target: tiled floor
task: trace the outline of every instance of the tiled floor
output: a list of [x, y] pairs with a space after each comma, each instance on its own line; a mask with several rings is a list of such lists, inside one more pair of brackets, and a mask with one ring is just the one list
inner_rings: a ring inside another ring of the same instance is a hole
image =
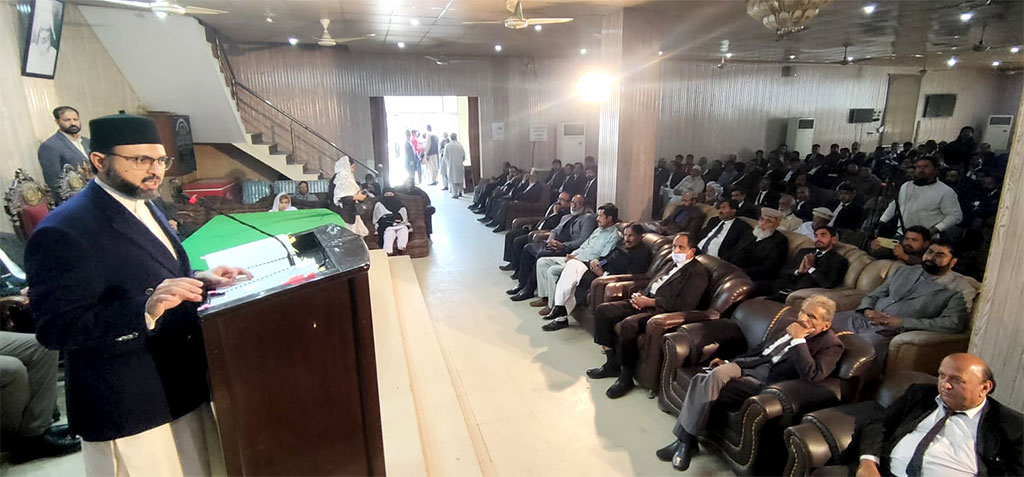
[[[507, 273], [498, 271], [504, 234], [495, 234], [474, 220], [478, 217], [466, 209], [470, 199], [455, 200], [442, 195], [437, 187], [426, 187], [436, 208], [431, 256], [413, 262], [463, 408], [484, 474], [501, 476], [596, 475], [681, 475], [654, 457], [654, 450], [670, 441], [673, 417], [660, 411], [641, 389], [613, 402], [603, 395], [611, 380], [591, 381], [583, 375], [586, 368], [600, 364], [604, 360], [589, 334], [575, 326], [553, 333], [543, 332], [536, 308], [509, 301], [503, 291], [514, 285]], [[0, 473], [5, 476], [39, 476], [72, 477], [84, 474], [80, 453], [16, 466], [2, 465]], [[696, 456], [687, 475], [733, 475], [719, 457], [703, 454]]]
[[[450, 371], [459, 384], [464, 411], [478, 440], [478, 453], [486, 474], [504, 476], [577, 475], [682, 475], [655, 458], [654, 451], [672, 440], [673, 417], [660, 411], [644, 390], [637, 389], [621, 399], [610, 401], [603, 393], [613, 380], [594, 381], [586, 378], [583, 371], [604, 361], [590, 334], [575, 326], [550, 334], [539, 329], [544, 322], [528, 302], [512, 303], [503, 292], [514, 285], [509, 273], [499, 271], [504, 234], [496, 234], [475, 220], [480, 217], [467, 210], [470, 199], [453, 200], [434, 187], [425, 187], [438, 211], [434, 217], [431, 256], [413, 261], [431, 316], [436, 322], [440, 343], [446, 350]], [[732, 475], [726, 464], [714, 455], [698, 455], [686, 475]]]

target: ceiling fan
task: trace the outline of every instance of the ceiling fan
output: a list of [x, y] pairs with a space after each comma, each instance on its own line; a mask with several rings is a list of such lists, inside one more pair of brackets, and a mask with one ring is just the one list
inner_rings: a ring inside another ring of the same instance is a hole
[[573, 18], [525, 18], [521, 0], [506, 0], [506, 8], [512, 15], [501, 21], [473, 21], [461, 22], [464, 24], [501, 24], [510, 29], [523, 29], [531, 26], [549, 24], [567, 23], [573, 21]]
[[159, 15], [165, 15], [169, 14], [178, 15], [195, 15], [200, 14], [207, 15], [228, 13], [227, 11], [207, 8], [184, 5], [161, 0], [149, 2], [126, 0], [98, 0], [100, 2], [147, 10]]
[[454, 59], [450, 59], [442, 53], [437, 57], [426, 55], [424, 57], [440, 66], [445, 66], [450, 64], [461, 63], [470, 63], [475, 62], [474, 60]]
[[332, 37], [328, 30], [331, 20], [326, 18], [323, 18], [318, 21], [323, 26], [323, 31], [320, 36], [315, 38], [319, 46], [328, 47], [332, 47], [342, 43], [346, 43], [373, 37], [377, 35], [373, 33], [357, 37], [343, 38], [336, 38]]

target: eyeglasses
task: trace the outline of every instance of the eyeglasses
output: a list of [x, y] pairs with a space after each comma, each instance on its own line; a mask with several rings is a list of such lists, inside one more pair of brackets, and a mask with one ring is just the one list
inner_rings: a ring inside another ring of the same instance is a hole
[[165, 156], [157, 158], [144, 155], [134, 156], [126, 156], [114, 153], [108, 153], [108, 155], [121, 157], [128, 160], [136, 170], [147, 170], [151, 168], [154, 163], [158, 163], [165, 171], [167, 169], [172, 165], [174, 158], [169, 156]]

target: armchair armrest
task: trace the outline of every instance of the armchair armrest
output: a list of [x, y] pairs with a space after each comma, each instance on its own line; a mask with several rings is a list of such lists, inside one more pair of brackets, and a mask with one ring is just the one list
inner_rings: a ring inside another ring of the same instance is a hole
[[[675, 331], [664, 336], [666, 351], [670, 340], [673, 346], [671, 353], [666, 353], [665, 360], [672, 359], [671, 363], [678, 361], [678, 365], [673, 364], [671, 370], [686, 366], [694, 366], [708, 361], [714, 356], [726, 359], [734, 357], [746, 351], [746, 340], [739, 326], [731, 320], [716, 320], [683, 324]], [[678, 355], [678, 358], [671, 358], [670, 355]]]
[[525, 227], [530, 228], [544, 217], [517, 217], [512, 220], [511, 227], [513, 229], [517, 229], [521, 227]]
[[951, 353], [967, 351], [970, 338], [970, 332], [952, 334], [918, 330], [900, 333], [892, 339], [889, 345], [885, 374], [890, 375], [897, 371], [916, 371], [934, 375], [944, 357]]
[[[627, 299], [632, 291], [639, 290], [646, 286], [649, 280], [646, 277], [646, 275], [639, 275], [640, 279], [628, 280], [624, 279], [607, 283], [604, 288], [603, 302], [609, 302]], [[634, 277], [637, 275], [620, 275], [618, 277]]]
[[536, 230], [531, 232], [529, 236], [530, 238], [529, 242], [541, 242], [546, 241], [551, 232], [550, 230]]
[[28, 297], [20, 295], [15, 295], [0, 298], [0, 327], [4, 331], [13, 331], [17, 328], [17, 324], [14, 319], [13, 314], [19, 311], [24, 311], [28, 309], [29, 303]]
[[[828, 378], [820, 382], [813, 383], [798, 379], [779, 382], [765, 387], [756, 398], [766, 403], [765, 407], [770, 410], [769, 418], [782, 417], [782, 427], [786, 427], [794, 423], [804, 414], [840, 404], [839, 380], [835, 378]], [[768, 403], [775, 399], [778, 403]]]
[[[719, 315], [718, 311], [702, 310], [693, 310], [689, 311], [658, 314], [649, 318], [644, 332], [639, 336], [640, 358], [635, 373], [635, 378], [640, 385], [656, 393], [659, 383], [659, 373], [663, 365], [663, 350], [664, 336], [676, 330], [684, 323], [699, 322], [717, 319]], [[619, 323], [617, 327], [632, 321], [639, 321], [640, 316], [631, 316]]]
[[808, 476], [812, 470], [826, 466], [834, 458], [832, 441], [826, 436], [827, 432], [820, 429], [813, 423], [802, 423], [785, 429], [783, 438], [788, 454], [786, 465], [782, 475], [789, 476]]
[[809, 413], [803, 417], [800, 424], [787, 428], [784, 434], [784, 439], [789, 454], [784, 475], [808, 475], [815, 469], [828, 465], [843, 464], [843, 457], [850, 445], [857, 425], [881, 410], [881, 406], [874, 401], [866, 401], [858, 403], [819, 410]]
[[786, 300], [786, 304], [791, 306], [798, 307], [802, 302], [806, 298], [813, 295], [823, 295], [833, 300], [837, 304], [836, 312], [856, 310], [862, 299], [866, 296], [867, 292], [852, 288], [840, 287], [831, 289], [821, 288], [810, 288], [797, 290], [789, 294]]
[[633, 281], [645, 279], [647, 275], [639, 274], [633, 274], [631, 275], [610, 275], [595, 278], [591, 284], [590, 293], [590, 298], [591, 308], [595, 309], [597, 305], [606, 301], [606, 287], [610, 284], [622, 281]]

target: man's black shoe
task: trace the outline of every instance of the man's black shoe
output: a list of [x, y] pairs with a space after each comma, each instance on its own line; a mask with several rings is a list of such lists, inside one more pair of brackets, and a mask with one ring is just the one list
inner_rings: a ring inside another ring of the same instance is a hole
[[495, 233], [502, 233], [507, 231], [508, 230], [504, 225], [500, 225], [492, 231]]
[[503, 265], [499, 267], [500, 270], [505, 271], [513, 271], [517, 268], [510, 263], [509, 264]]
[[81, 441], [79, 437], [70, 433], [66, 425], [51, 427], [39, 436], [21, 438], [14, 447], [10, 459], [12, 463], [18, 464], [45, 457], [54, 457], [69, 454], [81, 450]]
[[622, 397], [627, 393], [635, 386], [632, 377], [625, 378], [621, 376], [606, 390], [606, 396], [611, 399], [616, 399]]
[[486, 223], [493, 221], [492, 220], [490, 217], [485, 216], [485, 217], [478, 218], [477, 221], [487, 224]]
[[555, 331], [563, 329], [569, 327], [568, 320], [560, 320], [558, 321], [553, 321], [546, 324], [542, 326], [542, 331]]
[[511, 297], [511, 301], [518, 302], [528, 300], [535, 297], [535, 293], [531, 292], [527, 293], [523, 291], [519, 291], [518, 293]]
[[670, 444], [656, 451], [656, 455], [659, 460], [666, 462], [671, 462], [675, 454], [679, 447], [682, 443], [677, 439]]
[[511, 295], [515, 295], [522, 291], [522, 286], [518, 286], [514, 288], [506, 291], [506, 294]]
[[691, 443], [685, 443], [681, 442], [672, 459], [672, 467], [678, 471], [683, 471], [687, 470], [697, 446], [695, 442]]
[[568, 316], [567, 309], [563, 306], [557, 305], [552, 308], [550, 312], [543, 317], [543, 319], [548, 320]]
[[587, 376], [593, 379], [601, 379], [620, 376], [621, 370], [619, 366], [612, 364], [606, 363], [597, 368], [591, 368], [586, 371]]
[[492, 228], [497, 226], [501, 224], [498, 221], [494, 220], [490, 220], [489, 222], [485, 223], [485, 226], [491, 228]]

